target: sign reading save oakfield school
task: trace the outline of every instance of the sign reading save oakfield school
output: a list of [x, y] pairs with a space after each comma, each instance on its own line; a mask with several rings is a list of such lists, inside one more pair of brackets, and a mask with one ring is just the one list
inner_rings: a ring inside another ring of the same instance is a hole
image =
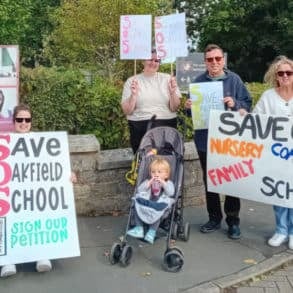
[[79, 256], [80, 254], [74, 200], [72, 184], [70, 180], [71, 173], [68, 146], [67, 134], [63, 132], [33, 132], [28, 134], [0, 133], [0, 265], [36, 261], [42, 259], [53, 259]]
[[212, 110], [210, 114], [208, 149], [208, 161], [207, 170], [208, 190], [210, 191], [281, 206], [293, 208], [293, 118], [282, 116], [270, 116], [254, 114], [248, 114], [244, 116], [240, 116], [238, 112], [225, 112]]

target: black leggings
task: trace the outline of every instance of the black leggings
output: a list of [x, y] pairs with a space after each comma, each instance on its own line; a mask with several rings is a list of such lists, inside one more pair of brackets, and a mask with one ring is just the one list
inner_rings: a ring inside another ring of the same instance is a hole
[[[130, 133], [130, 143], [134, 154], [138, 150], [141, 140], [145, 134], [147, 130], [149, 121], [151, 120], [134, 121], [128, 120], [129, 129]], [[177, 127], [177, 118], [172, 118], [174, 119], [161, 119], [155, 120], [151, 123], [150, 128], [153, 128], [161, 126], [167, 126], [172, 127], [176, 129]]]

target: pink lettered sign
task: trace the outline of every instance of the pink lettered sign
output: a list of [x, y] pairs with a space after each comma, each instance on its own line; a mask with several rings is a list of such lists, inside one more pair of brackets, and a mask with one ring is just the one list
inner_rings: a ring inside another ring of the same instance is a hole
[[134, 59], [151, 59], [151, 15], [121, 15], [120, 18], [120, 58], [129, 60]]
[[188, 55], [187, 44], [186, 32], [185, 17], [185, 13], [175, 14], [165, 16], [155, 17], [155, 39], [156, 47], [158, 55], [158, 58], [163, 59], [170, 59], [178, 57], [183, 57]]

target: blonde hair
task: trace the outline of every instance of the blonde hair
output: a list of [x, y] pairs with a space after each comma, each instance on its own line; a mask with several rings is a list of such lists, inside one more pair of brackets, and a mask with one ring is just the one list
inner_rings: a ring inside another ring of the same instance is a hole
[[151, 163], [149, 167], [149, 171], [151, 172], [151, 170], [155, 167], [160, 167], [165, 170], [166, 170], [167, 174], [168, 173], [167, 177], [169, 177], [166, 179], [169, 179], [171, 175], [171, 168], [169, 162], [165, 159], [160, 157], [156, 157]]
[[291, 68], [293, 71], [293, 60], [292, 60], [287, 57], [283, 55], [276, 57], [276, 58], [269, 67], [267, 71], [264, 76], [264, 82], [268, 83], [271, 86], [275, 88], [277, 88], [279, 85], [278, 81], [276, 77], [277, 72], [279, 67], [284, 64], [288, 64]]

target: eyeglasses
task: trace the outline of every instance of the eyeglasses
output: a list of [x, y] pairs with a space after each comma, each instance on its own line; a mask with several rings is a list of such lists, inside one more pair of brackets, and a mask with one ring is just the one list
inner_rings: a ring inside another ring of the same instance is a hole
[[215, 59], [216, 62], [220, 62], [221, 61], [223, 57], [221, 56], [218, 56], [214, 57], [208, 57], [207, 56], [206, 61], [210, 63], [214, 61]]
[[279, 77], [282, 77], [286, 74], [289, 78], [289, 76], [293, 75], [293, 71], [278, 71], [277, 74]]
[[15, 122], [19, 123], [23, 123], [21, 122], [25, 121], [25, 123], [31, 123], [31, 120], [33, 119], [29, 118], [16, 117], [15, 120]]
[[162, 61], [159, 59], [149, 59], [148, 61], [152, 62], [153, 61], [157, 63], [160, 63]]

